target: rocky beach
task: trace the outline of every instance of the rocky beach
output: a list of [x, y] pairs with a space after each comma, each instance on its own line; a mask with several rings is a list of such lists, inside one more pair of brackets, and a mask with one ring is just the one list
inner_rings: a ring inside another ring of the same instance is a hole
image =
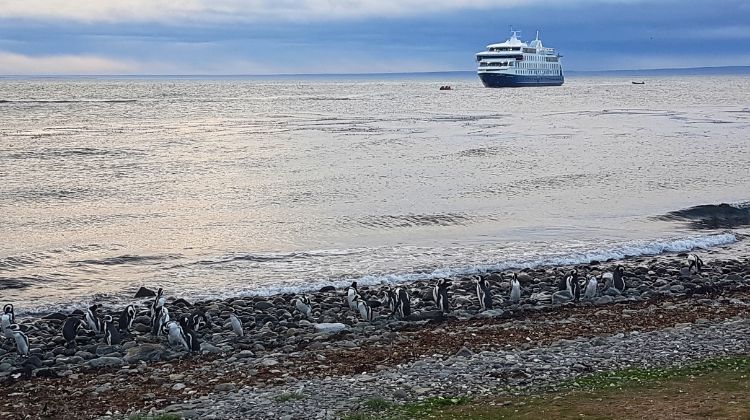
[[[63, 320], [72, 314], [52, 313], [39, 318], [15, 317], [30, 340], [30, 357], [18, 357], [14, 340], [4, 339], [0, 351], [0, 418], [134, 418], [168, 414], [186, 418], [340, 418], [367, 411], [367, 402], [374, 399], [400, 404], [437, 397], [454, 398], [511, 395], [547, 387], [586, 375], [625, 368], [679, 366], [714, 357], [750, 355], [750, 260], [702, 251], [705, 265], [699, 274], [688, 270], [686, 253], [516, 271], [522, 290], [521, 302], [509, 301], [511, 272], [482, 274], [489, 281], [493, 295], [493, 309], [481, 310], [473, 278], [453, 278], [448, 298], [453, 310], [445, 314], [437, 309], [431, 295], [435, 281], [404, 284], [411, 297], [412, 314], [400, 320], [378, 303], [388, 285], [361, 287], [359, 293], [373, 305], [374, 320], [366, 322], [346, 304], [346, 290], [327, 287], [309, 295], [313, 309], [309, 320], [294, 307], [295, 294], [190, 302], [180, 299], [179, 290], [165, 290], [166, 305], [174, 320], [181, 314], [204, 312], [211, 323], [197, 332], [201, 350], [189, 353], [152, 334], [148, 309], [154, 298], [133, 299], [136, 311], [132, 332], [118, 345], [107, 345], [101, 336], [79, 329], [75, 348], [68, 348], [60, 332]], [[551, 302], [561, 280], [574, 268], [580, 273], [580, 281], [612, 270], [622, 264], [626, 289], [621, 293], [600, 283], [595, 297], [574, 301]], [[244, 324], [244, 337], [234, 333], [228, 320], [232, 313]], [[104, 308], [116, 320], [123, 308]]]

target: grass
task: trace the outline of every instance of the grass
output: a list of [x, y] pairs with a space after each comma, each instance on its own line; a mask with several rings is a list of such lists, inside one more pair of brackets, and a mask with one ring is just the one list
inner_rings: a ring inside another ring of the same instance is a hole
[[276, 396], [274, 399], [277, 402], [285, 402], [297, 400], [301, 400], [306, 398], [306, 396], [300, 393], [296, 392], [291, 392], [293, 393], [287, 393]]
[[689, 419], [722, 418], [750, 419], [750, 356], [713, 359], [678, 368], [630, 369], [594, 374], [564, 382], [539, 394], [516, 397], [498, 396], [473, 400], [465, 398], [432, 398], [422, 401], [398, 405], [384, 401], [372, 405], [380, 411], [374, 414], [365, 403], [366, 410], [356, 413], [349, 420], [380, 419], [467, 419], [471, 420], [494, 419], [524, 419], [533, 420], [545, 418], [564, 419], [574, 418], [597, 419], [635, 419], [639, 418], [660, 419]]

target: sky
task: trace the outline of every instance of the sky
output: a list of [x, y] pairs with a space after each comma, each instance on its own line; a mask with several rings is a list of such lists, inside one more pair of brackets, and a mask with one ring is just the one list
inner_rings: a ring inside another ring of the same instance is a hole
[[0, 75], [90, 74], [105, 75], [206, 75], [466, 71], [475, 69], [474, 55], [491, 43], [507, 40], [510, 28], [520, 30], [522, 39], [531, 40], [539, 29], [543, 45], [559, 49], [566, 70], [605, 70], [750, 65], [750, 0], [432, 0], [0, 0]]

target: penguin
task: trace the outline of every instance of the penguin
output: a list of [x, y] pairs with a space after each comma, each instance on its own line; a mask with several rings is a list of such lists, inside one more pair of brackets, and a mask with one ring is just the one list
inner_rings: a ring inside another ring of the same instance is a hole
[[351, 310], [355, 311], [359, 310], [357, 308], [356, 300], [359, 295], [357, 288], [357, 283], [355, 280], [347, 290], [347, 301], [349, 306]]
[[98, 334], [102, 332], [102, 320], [98, 316], [98, 311], [101, 305], [94, 304], [87, 309], [85, 313], [85, 317], [86, 323], [89, 329], [95, 333]]
[[[163, 289], [159, 288], [155, 297], [152, 303], [149, 308], [149, 313], [151, 318], [152, 332], [153, 335], [161, 335], [161, 326], [165, 323], [160, 323], [160, 320], [163, 316], [161, 312], [165, 309], [165, 304], [166, 300], [163, 296]], [[167, 317], [167, 321], [169, 320]]]
[[383, 292], [383, 297], [382, 304], [390, 310], [391, 314], [395, 314], [397, 310], [397, 295], [395, 291], [388, 286]]
[[305, 295], [300, 295], [295, 301], [295, 306], [297, 310], [305, 316], [305, 318], [310, 319], [312, 316], [312, 307], [310, 299]]
[[2, 329], [3, 333], [7, 339], [14, 339], [12, 331], [10, 327], [15, 324], [11, 320], [15, 317], [10, 313], [3, 313], [0, 319], [0, 326]]
[[128, 305], [122, 312], [119, 318], [118, 326], [120, 332], [126, 334], [130, 332], [136, 313], [134, 305]]
[[187, 341], [184, 331], [179, 322], [175, 321], [170, 321], [161, 328], [167, 331], [165, 331], [168, 336], [168, 341], [170, 345], [180, 345], [187, 351], [191, 351], [191, 347]]
[[400, 318], [405, 318], [411, 315], [411, 309], [410, 296], [404, 288], [398, 287], [394, 293], [396, 297], [396, 301], [395, 306]]
[[621, 294], [626, 289], [624, 278], [624, 268], [619, 264], [615, 269], [613, 273], [613, 284], [614, 288], [618, 290]]
[[512, 302], [516, 303], [520, 301], [521, 295], [520, 282], [518, 281], [518, 277], [517, 273], [513, 273], [513, 276], [511, 280], [511, 289], [510, 298], [511, 302]]
[[240, 319], [234, 314], [233, 313], [229, 315], [229, 319], [233, 332], [239, 337], [243, 337], [244, 333], [242, 323]]
[[158, 311], [163, 307], [165, 303], [165, 299], [163, 296], [163, 289], [159, 288], [153, 301], [149, 309], [149, 312], [152, 319], [158, 316]]
[[3, 309], [4, 314], [9, 316], [11, 325], [16, 323], [15, 319], [14, 308], [13, 304], [6, 304]]
[[566, 278], [566, 289], [571, 296], [572, 296], [574, 301], [576, 302], [580, 300], [580, 293], [581, 295], [580, 285], [577, 279], [577, 272], [575, 269], [574, 272]]
[[170, 321], [170, 317], [168, 309], [165, 307], [161, 307], [158, 311], [158, 317], [152, 320], [152, 334], [157, 336], [161, 336], [164, 325]]
[[17, 351], [20, 356], [27, 357], [29, 356], [30, 346], [29, 340], [27, 336], [22, 332], [17, 324], [12, 324], [11, 328], [14, 339], [15, 339]]
[[208, 325], [210, 325], [208, 318], [205, 313], [201, 310], [197, 310], [191, 314], [185, 315], [180, 318], [179, 321], [184, 330], [188, 330], [196, 332]]
[[689, 265], [689, 272], [692, 273], [694, 268], [695, 269], [695, 273], [699, 273], [701, 270], [703, 265], [703, 261], [702, 260], [697, 254], [692, 253], [687, 256], [687, 260]]
[[82, 326], [82, 322], [79, 318], [73, 317], [68, 317], [64, 322], [62, 328], [62, 332], [63, 336], [66, 341], [68, 348], [74, 348], [76, 344], [75, 340], [76, 338], [78, 329]]
[[374, 319], [374, 315], [372, 309], [368, 303], [361, 298], [357, 298], [355, 302], [357, 306], [360, 315], [364, 321], [370, 322]]
[[191, 330], [197, 332], [206, 327], [211, 325], [211, 321], [208, 315], [202, 310], [199, 310], [191, 314], [192, 322]]
[[451, 284], [448, 280], [444, 279], [440, 279], [436, 285], [433, 290], [433, 298], [435, 302], [438, 309], [444, 313], [448, 313], [451, 310], [447, 292]]
[[104, 318], [103, 328], [104, 334], [104, 341], [108, 346], [117, 345], [121, 343], [121, 336], [118, 328], [114, 325], [112, 316], [106, 315]]
[[185, 330], [183, 329], [185, 341], [187, 342], [188, 346], [188, 351], [192, 352], [196, 352], [200, 351], [200, 343], [196, 331], [190, 330]]
[[492, 296], [489, 282], [485, 279], [483, 279], [479, 276], [475, 277], [477, 295], [482, 311], [492, 309]]
[[585, 284], [584, 291], [585, 289], [584, 295], [586, 299], [591, 300], [596, 297], [597, 291], [598, 282], [596, 277], [591, 276]]
[[576, 269], [572, 269], [574, 270], [571, 270], [569, 275], [561, 279], [559, 283], [558, 284], [558, 290], [560, 291], [569, 290], [569, 278], [573, 278], [577, 283], [578, 279], [578, 272]]

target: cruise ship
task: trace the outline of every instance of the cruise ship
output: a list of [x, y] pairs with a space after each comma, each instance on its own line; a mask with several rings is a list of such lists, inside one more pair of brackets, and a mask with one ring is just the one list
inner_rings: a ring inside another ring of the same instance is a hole
[[561, 57], [553, 48], [544, 48], [537, 32], [536, 39], [527, 44], [518, 38], [518, 31], [511, 31], [511, 36], [506, 42], [488, 45], [487, 50], [476, 54], [478, 65], [478, 75], [485, 87], [555, 86], [561, 86], [564, 82], [564, 78]]

